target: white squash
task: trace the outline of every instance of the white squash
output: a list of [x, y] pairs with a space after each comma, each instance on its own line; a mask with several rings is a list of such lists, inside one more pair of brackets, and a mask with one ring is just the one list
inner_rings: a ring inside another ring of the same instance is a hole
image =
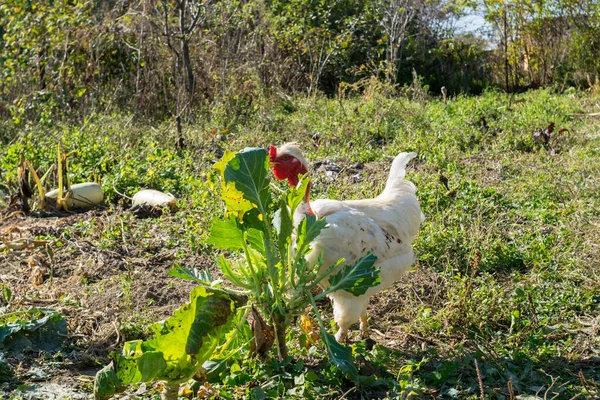
[[157, 190], [150, 189], [146, 189], [138, 192], [133, 196], [132, 201], [132, 207], [145, 205], [153, 207], [159, 207], [161, 208], [167, 206], [173, 211], [177, 210], [176, 209], [176, 198], [172, 194], [168, 193], [164, 193]]
[[[81, 208], [90, 209], [99, 205], [104, 199], [102, 188], [98, 183], [92, 182], [83, 182], [85, 183], [74, 184], [70, 186], [70, 190], [71, 194], [68, 198], [66, 203], [68, 208]], [[55, 203], [56, 203], [58, 195], [58, 188], [45, 194], [45, 198]], [[65, 192], [62, 196], [66, 196]]]

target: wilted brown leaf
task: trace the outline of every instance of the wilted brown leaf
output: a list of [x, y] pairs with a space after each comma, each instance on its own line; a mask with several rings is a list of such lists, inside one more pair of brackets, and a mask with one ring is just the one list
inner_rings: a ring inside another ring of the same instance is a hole
[[214, 398], [216, 392], [214, 388], [208, 383], [205, 383], [198, 389], [197, 396], [200, 399]]
[[256, 354], [262, 357], [270, 350], [274, 343], [275, 333], [273, 326], [268, 325], [256, 309], [252, 306], [250, 314], [248, 316], [248, 321], [255, 339], [251, 343], [251, 353]]
[[554, 130], [554, 123], [550, 123], [547, 128], [534, 131], [533, 136], [534, 141], [538, 143], [542, 143], [545, 147], [549, 142], [550, 138]]

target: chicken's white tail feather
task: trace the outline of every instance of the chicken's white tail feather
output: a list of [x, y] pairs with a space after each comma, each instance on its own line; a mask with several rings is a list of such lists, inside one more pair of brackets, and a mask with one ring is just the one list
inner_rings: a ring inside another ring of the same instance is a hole
[[[406, 184], [408, 182], [404, 180], [406, 173], [406, 167], [409, 161], [417, 156], [417, 153], [413, 152], [408, 153], [404, 152], [397, 155], [394, 160], [392, 164], [385, 188], [381, 195], [385, 195], [387, 193], [396, 189], [400, 186], [404, 186], [402, 183]], [[411, 184], [412, 190], [413, 194], [416, 191], [416, 187]]]

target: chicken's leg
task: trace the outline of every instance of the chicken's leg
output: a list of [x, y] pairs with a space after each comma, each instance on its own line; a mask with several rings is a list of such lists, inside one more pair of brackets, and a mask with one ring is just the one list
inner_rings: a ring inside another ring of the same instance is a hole
[[365, 340], [365, 339], [369, 338], [369, 333], [367, 316], [366, 311], [361, 315], [360, 320], [360, 327], [361, 339]]
[[[361, 339], [366, 339], [369, 337], [369, 333], [367, 317], [366, 310], [360, 317], [360, 325]], [[341, 327], [338, 331], [335, 336], [336, 340], [340, 343], [346, 343], [347, 337], [349, 331], [348, 327]]]
[[348, 331], [348, 328], [340, 328], [336, 334], [335, 333], [335, 337], [339, 344], [340, 343], [346, 343]]

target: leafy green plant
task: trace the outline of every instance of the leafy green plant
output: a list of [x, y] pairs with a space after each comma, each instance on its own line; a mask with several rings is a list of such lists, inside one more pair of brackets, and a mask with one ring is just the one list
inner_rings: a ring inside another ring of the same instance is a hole
[[[121, 290], [122, 274], [129, 271], [132, 281], [131, 313], [120, 307], [120, 337], [128, 340], [148, 338], [147, 328], [164, 309], [180, 302], [176, 279], [160, 278], [165, 287], [156, 293], [138, 289], [149, 280], [138, 280], [137, 270], [150, 279], [174, 259], [183, 266], [201, 268], [217, 254], [237, 259], [244, 250], [221, 251], [206, 243], [213, 218], [224, 213], [218, 176], [210, 170], [221, 149], [239, 149], [248, 143], [301, 141], [310, 160], [335, 162], [343, 170], [331, 180], [322, 169], [311, 172], [312, 188], [318, 198], [365, 198], [382, 189], [389, 156], [406, 149], [421, 154], [411, 175], [426, 217], [414, 247], [419, 260], [404, 282], [373, 298], [369, 322], [386, 337], [374, 336], [378, 343], [372, 350], [357, 351], [362, 342], [353, 343], [353, 358], [360, 375], [389, 380], [385, 390], [361, 383], [364, 398], [398, 397], [421, 382], [418, 396], [479, 397], [479, 384], [474, 359], [478, 360], [487, 397], [494, 396], [493, 387], [507, 393], [506, 382], [511, 378], [517, 396], [546, 396], [533, 387], [547, 387], [549, 397], [570, 398], [586, 390], [578, 376], [580, 367], [588, 382], [600, 380], [593, 361], [598, 355], [598, 335], [594, 335], [594, 322], [600, 308], [597, 261], [600, 211], [600, 180], [595, 178], [600, 167], [600, 118], [573, 116], [595, 112], [600, 92], [535, 90], [509, 98], [492, 89], [477, 97], [451, 96], [447, 104], [435, 99], [423, 104], [387, 95], [375, 85], [355, 90], [343, 99], [272, 96], [260, 104], [255, 118], [232, 129], [215, 115], [185, 127], [188, 148], [175, 153], [173, 147], [175, 130], [171, 122], [149, 121], [125, 114], [97, 115], [84, 122], [57, 121], [52, 127], [22, 125], [16, 130], [0, 123], [2, 190], [7, 194], [15, 189], [20, 152], [39, 170], [45, 173], [56, 160], [56, 143], [61, 140], [67, 152], [77, 151], [68, 163], [72, 184], [101, 177], [109, 209], [100, 213], [75, 215], [52, 222], [32, 219], [34, 239], [51, 240], [49, 246], [55, 254], [56, 269], [65, 272], [54, 277], [55, 286], [80, 274], [72, 266], [82, 263], [81, 285], [67, 285], [52, 306], [69, 307], [68, 324], [88, 323], [88, 307], [108, 297], [117, 308], [112, 294]], [[219, 345], [203, 368], [216, 364], [208, 380], [220, 398], [250, 397], [263, 391], [267, 398], [339, 398], [353, 386], [339, 369], [327, 363], [327, 352], [322, 344], [307, 349], [293, 344], [300, 329], [288, 327], [288, 348], [295, 361], [247, 357], [251, 332], [243, 314], [250, 307], [238, 309], [235, 322], [242, 331], [227, 346]], [[127, 195], [148, 187], [172, 192], [180, 199], [181, 212], [156, 219], [138, 220], [118, 207], [114, 188]], [[28, 252], [13, 255], [6, 251], [5, 283], [12, 291], [8, 305], [0, 299], [0, 314], [26, 309], [35, 290], [21, 277]], [[522, 151], [520, 142], [535, 150], [532, 133], [550, 121], [569, 129], [567, 152]], [[67, 340], [75, 346], [62, 354], [68, 364], [99, 342], [74, 334]], [[122, 269], [85, 261], [96, 252], [127, 260]], [[27, 371], [25, 363], [13, 371], [15, 385], [41, 379]], [[113, 313], [95, 319], [100, 329], [112, 332]], [[4, 215], [4, 232], [14, 223], [24, 231], [20, 217]], [[207, 128], [231, 129], [226, 140], [216, 139]], [[417, 371], [405, 372], [404, 365], [428, 359]], [[476, 274], [471, 261], [478, 250], [482, 256]], [[282, 194], [272, 191], [274, 213]], [[70, 370], [52, 362], [59, 377]], [[282, 110], [281, 98], [293, 105], [293, 109]], [[320, 133], [320, 142], [312, 146], [311, 134]], [[46, 182], [56, 188], [56, 178], [52, 172]], [[14, 367], [15, 357], [6, 357], [6, 366]], [[307, 339], [319, 329], [315, 319]], [[359, 160], [365, 169], [348, 169]], [[440, 172], [448, 179], [448, 189], [440, 181]], [[204, 285], [220, 282], [204, 276]], [[480, 116], [485, 116], [489, 129], [481, 125]], [[98, 353], [102, 358], [110, 352], [105, 348]], [[323, 318], [330, 330], [333, 326], [328, 318]], [[378, 366], [388, 370], [389, 379]], [[345, 397], [359, 397], [355, 391]]]
[[[0, 285], [0, 289], [2, 293], [0, 297], [0, 303], [2, 307], [6, 307], [10, 302], [12, 298], [12, 292], [9, 286], [4, 284]], [[1, 311], [4, 308], [0, 308]]]
[[[344, 263], [343, 258], [333, 266], [308, 265], [304, 257], [311, 252], [310, 244], [326, 226], [326, 221], [311, 215], [305, 215], [294, 232], [293, 217], [307, 190], [308, 179], [303, 179], [297, 188], [289, 188], [276, 203], [273, 199], [269, 188], [267, 152], [261, 148], [250, 148], [238, 153], [227, 152], [215, 167], [222, 176], [222, 195], [227, 207], [225, 219], [214, 219], [209, 241], [215, 246], [224, 250], [235, 251], [241, 257], [229, 259], [222, 256], [218, 259], [217, 265], [231, 282], [242, 288], [249, 301], [258, 307], [262, 315], [273, 327], [279, 359], [287, 358], [286, 329], [294, 316], [301, 315], [308, 304], [312, 305], [321, 329], [320, 335], [326, 346], [331, 361], [345, 373], [358, 380], [357, 371], [352, 362], [350, 349], [338, 343], [327, 331], [320, 317], [314, 300], [337, 290], [345, 290], [358, 296], [379, 282], [379, 269], [373, 266], [377, 258], [369, 253], [354, 265], [346, 266], [334, 275], [329, 275]], [[310, 290], [328, 277], [330, 286], [315, 298]]]
[[[24, 351], [53, 351], [60, 347], [67, 336], [67, 324], [65, 320], [62, 316], [52, 309], [34, 308], [30, 308], [29, 310], [3, 314], [0, 318], [0, 350], [5, 353], [20, 354]], [[6, 287], [4, 296], [11, 296], [6, 293]]]
[[199, 286], [192, 291], [189, 304], [184, 305], [165, 321], [157, 323], [151, 327], [154, 337], [146, 341], [138, 340], [126, 342], [121, 354], [112, 354], [112, 362], [96, 374], [94, 392], [96, 399], [106, 399], [127, 384], [157, 380], [166, 380], [170, 387], [192, 378], [213, 353], [223, 336], [234, 326], [233, 322], [235, 315], [236, 303], [243, 302], [243, 298], [231, 295], [217, 289], [211, 289]]

